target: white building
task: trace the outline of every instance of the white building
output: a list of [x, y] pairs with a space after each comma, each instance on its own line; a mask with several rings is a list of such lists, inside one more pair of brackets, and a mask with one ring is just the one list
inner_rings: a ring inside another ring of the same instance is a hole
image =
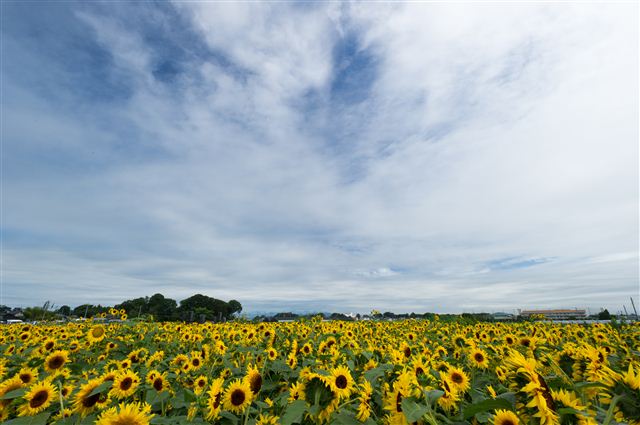
[[578, 319], [582, 319], [587, 317], [586, 311], [581, 309], [554, 309], [552, 310], [523, 310], [520, 312], [520, 316], [525, 317], [529, 317], [533, 315], [538, 315], [543, 316], [547, 319], [554, 320], [563, 320]]

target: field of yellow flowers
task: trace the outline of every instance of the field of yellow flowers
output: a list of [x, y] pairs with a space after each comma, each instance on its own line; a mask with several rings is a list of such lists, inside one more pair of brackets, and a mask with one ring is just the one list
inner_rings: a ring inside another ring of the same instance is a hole
[[366, 322], [324, 322], [319, 319], [292, 323], [260, 323], [192, 324], [170, 323], [103, 324], [90, 321], [63, 325], [8, 325], [0, 327], [0, 419], [7, 424], [77, 424], [122, 425], [218, 423], [232, 425], [281, 424], [463, 424], [486, 423], [498, 425], [533, 424], [640, 424], [640, 328], [632, 325], [563, 325], [547, 323], [472, 324], [432, 321]]

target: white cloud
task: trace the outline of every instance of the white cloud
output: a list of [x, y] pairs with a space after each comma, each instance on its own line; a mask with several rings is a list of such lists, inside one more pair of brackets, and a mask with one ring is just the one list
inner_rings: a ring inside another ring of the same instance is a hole
[[[157, 292], [180, 299], [197, 292], [240, 300], [248, 310], [359, 310], [450, 311], [562, 306], [612, 307], [638, 292], [638, 83], [637, 20], [633, 5], [548, 5], [341, 4], [301, 7], [284, 4], [176, 3], [218, 59], [190, 61], [173, 88], [153, 79], [153, 49], [140, 31], [88, 8], [77, 14], [110, 53], [119, 72], [131, 76], [133, 95], [125, 102], [88, 111], [61, 109], [32, 89], [7, 80], [14, 98], [4, 136], [23, 135], [35, 148], [16, 155], [36, 169], [41, 160], [34, 153], [50, 133], [65, 141], [55, 149], [81, 163], [96, 154], [109, 163], [69, 174], [55, 168], [5, 181], [6, 225], [14, 231], [32, 234], [40, 243], [22, 245], [18, 239], [5, 242], [5, 303], [38, 304], [32, 293], [58, 303], [109, 302]], [[375, 76], [364, 101], [337, 105], [330, 90], [338, 75], [333, 49], [348, 33], [357, 33], [360, 50], [374, 57]], [[555, 259], [528, 267], [494, 270], [489, 263], [509, 259]], [[43, 117], [38, 126], [28, 126], [26, 118], [38, 111]], [[109, 122], [127, 122], [127, 130], [110, 127]], [[317, 98], [312, 108], [304, 102], [311, 92]]]

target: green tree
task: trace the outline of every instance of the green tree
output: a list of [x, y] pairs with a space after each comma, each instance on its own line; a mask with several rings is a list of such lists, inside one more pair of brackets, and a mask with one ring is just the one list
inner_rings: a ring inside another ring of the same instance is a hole
[[601, 320], [610, 320], [611, 318], [611, 316], [608, 310], [609, 309], [605, 309], [599, 313], [598, 314], [598, 319]]
[[63, 315], [63, 316], [67, 316], [71, 315], [71, 310], [70, 306], [66, 305], [64, 305], [59, 308], [58, 307], [57, 313]]
[[148, 313], [148, 297], [139, 297], [131, 300], [127, 300], [115, 306], [116, 309], [120, 309], [124, 308], [129, 318], [134, 318]]
[[177, 303], [174, 299], [166, 298], [161, 294], [157, 293], [149, 298], [147, 304], [147, 312], [152, 315], [156, 321], [169, 321], [177, 319]]
[[206, 318], [210, 320], [214, 320], [221, 317], [226, 318], [230, 316], [228, 303], [221, 300], [210, 297], [201, 294], [197, 294], [181, 301], [178, 310], [183, 320], [196, 320], [192, 316], [196, 311], [196, 309], [205, 309], [209, 311], [206, 314]]
[[230, 300], [228, 303], [228, 314], [231, 315], [242, 312], [242, 305], [236, 300]]

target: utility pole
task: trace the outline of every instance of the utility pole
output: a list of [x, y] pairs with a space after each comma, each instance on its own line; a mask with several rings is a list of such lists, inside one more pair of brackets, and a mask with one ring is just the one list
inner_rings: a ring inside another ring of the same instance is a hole
[[85, 310], [84, 316], [85, 320], [87, 318], [88, 308], [89, 305], [87, 303]]
[[633, 297], [630, 297], [630, 298], [634, 312], [636, 319], [638, 319], [638, 315], [633, 299]]
[[625, 317], [628, 317], [628, 313], [626, 309], [626, 307], [624, 304], [623, 307], [625, 313]]

